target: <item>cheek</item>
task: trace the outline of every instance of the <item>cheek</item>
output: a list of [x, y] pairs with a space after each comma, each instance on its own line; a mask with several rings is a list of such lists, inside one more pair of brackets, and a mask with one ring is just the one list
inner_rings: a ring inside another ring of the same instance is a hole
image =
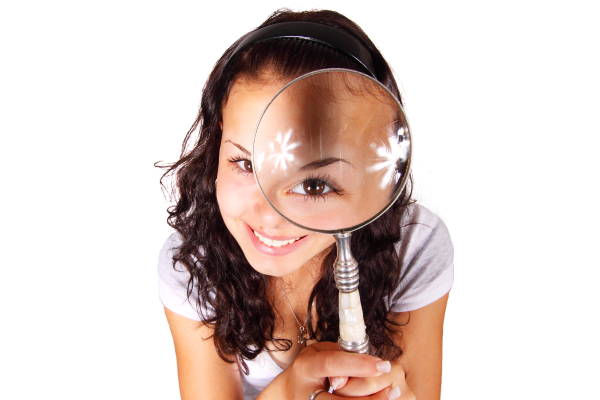
[[253, 193], [255, 184], [253, 180], [249, 178], [231, 171], [221, 171], [220, 169], [217, 180], [217, 200], [222, 216], [232, 218], [239, 218], [250, 210], [251, 204], [251, 200]]
[[315, 233], [315, 235], [320, 235], [320, 245], [321, 249], [320, 250], [322, 251], [328, 248], [334, 244], [335, 242], [335, 238], [331, 235], [319, 234]]

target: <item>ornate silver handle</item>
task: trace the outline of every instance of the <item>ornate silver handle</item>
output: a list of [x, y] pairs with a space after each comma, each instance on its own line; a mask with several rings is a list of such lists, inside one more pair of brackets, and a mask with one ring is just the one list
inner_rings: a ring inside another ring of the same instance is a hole
[[339, 297], [340, 336], [338, 342], [341, 350], [349, 352], [369, 353], [369, 339], [366, 332], [358, 288], [359, 280], [358, 264], [351, 254], [350, 245], [351, 233], [334, 234], [337, 246], [337, 256], [334, 266], [334, 274], [336, 285], [340, 292]]

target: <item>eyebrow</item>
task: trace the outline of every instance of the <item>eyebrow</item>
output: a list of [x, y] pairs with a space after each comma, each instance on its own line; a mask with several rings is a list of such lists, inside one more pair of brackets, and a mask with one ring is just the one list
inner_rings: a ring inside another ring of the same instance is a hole
[[344, 162], [352, 166], [352, 165], [353, 164], [346, 160], [341, 158], [330, 157], [324, 159], [315, 161], [305, 165], [298, 170], [298, 172], [303, 172], [305, 171], [318, 169], [327, 166], [336, 162]]
[[225, 143], [229, 142], [230, 143], [249, 156], [251, 156], [251, 154], [247, 149], [240, 145], [230, 141], [231, 140], [226, 140]]
[[[325, 159], [315, 161], [305, 165], [298, 170], [298, 172], [303, 172], [311, 170], [319, 169], [332, 164], [336, 162], [343, 162], [348, 164], [352, 166], [352, 163], [346, 160], [341, 158], [330, 157]], [[240, 145], [229, 140], [226, 140], [225, 143], [229, 142], [230, 143], [249, 156], [251, 156], [251, 154], [247, 149]]]

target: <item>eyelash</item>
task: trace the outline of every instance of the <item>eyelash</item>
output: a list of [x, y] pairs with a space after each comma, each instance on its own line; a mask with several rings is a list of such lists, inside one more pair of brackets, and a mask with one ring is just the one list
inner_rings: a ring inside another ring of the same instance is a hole
[[253, 173], [245, 170], [238, 165], [238, 163], [242, 161], [246, 161], [250, 162], [250, 160], [245, 156], [240, 155], [236, 155], [236, 156], [229, 158], [228, 161], [232, 164], [234, 171], [235, 171], [239, 174], [246, 175], [250, 175]]
[[[330, 176], [325, 174], [312, 175], [312, 174], [300, 183], [300, 185], [310, 182], [315, 182], [329, 187], [331, 190], [325, 194], [315, 195], [303, 195], [303, 200], [316, 202], [321, 200], [326, 201], [330, 200], [330, 196], [336, 195], [341, 196], [345, 194], [343, 190], [330, 181]], [[239, 174], [246, 175], [252, 175], [252, 172], [246, 171], [237, 164], [242, 161], [251, 161], [243, 155], [237, 155], [228, 159], [228, 160], [232, 165], [233, 169]]]
[[325, 174], [321, 174], [314, 176], [311, 174], [303, 181], [299, 184], [303, 184], [308, 182], [312, 182], [316, 181], [316, 183], [325, 185], [331, 189], [330, 191], [324, 194], [316, 195], [304, 195], [304, 201], [311, 201], [316, 202], [320, 200], [327, 201], [331, 199], [330, 197], [334, 195], [342, 196], [345, 194], [343, 190], [335, 185], [330, 180], [330, 176]]

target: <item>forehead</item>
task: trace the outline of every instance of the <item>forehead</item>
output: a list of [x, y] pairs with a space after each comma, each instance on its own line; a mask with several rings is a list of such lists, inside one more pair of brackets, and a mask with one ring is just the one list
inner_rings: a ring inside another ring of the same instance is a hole
[[274, 83], [270, 83], [266, 84], [252, 81], [239, 81], [233, 84], [227, 103], [223, 109], [223, 142], [228, 140], [242, 144], [249, 149], [251, 144], [255, 129], [260, 116], [269, 102], [282, 86]]
[[[261, 122], [261, 136], [276, 141], [271, 134], [293, 132], [297, 140], [312, 144], [317, 143], [322, 154], [324, 149], [340, 152], [340, 148], [349, 147], [354, 150], [364, 149], [374, 141], [385, 143], [398, 112], [395, 102], [391, 101], [391, 97], [371, 81], [353, 74], [329, 73], [310, 76], [290, 86], [273, 101]], [[231, 142], [242, 146], [250, 151], [258, 121], [267, 105], [285, 84], [282, 80], [271, 75], [258, 79], [238, 79], [232, 87], [228, 100], [223, 109], [223, 130], [222, 143]], [[309, 149], [306, 156], [311, 154]]]

